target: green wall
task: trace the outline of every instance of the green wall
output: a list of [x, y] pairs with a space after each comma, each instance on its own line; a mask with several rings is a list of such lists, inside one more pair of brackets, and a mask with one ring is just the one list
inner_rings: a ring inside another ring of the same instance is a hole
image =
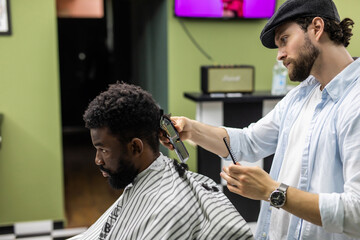
[[16, 222], [47, 219], [64, 220], [62, 153], [60, 113], [60, 105], [57, 42], [57, 33], [55, 1], [43, 0], [10, 0], [11, 10], [12, 36], [0, 36], [0, 112], [4, 113], [4, 121], [2, 127], [3, 143], [0, 154], [0, 226]]
[[[234, 21], [202, 19], [183, 19], [182, 21], [199, 44], [214, 60], [214, 62], [209, 61], [193, 44], [187, 36], [179, 23], [179, 19], [174, 17], [173, 12], [173, 0], [168, 0], [168, 92], [169, 100], [168, 104], [169, 110], [173, 115], [182, 115], [195, 119], [196, 103], [182, 97], [184, 92], [200, 92], [200, 66], [205, 65], [219, 64], [223, 65], [232, 64], [243, 64], [255, 66], [255, 91], [271, 90], [271, 83], [272, 69], [276, 57], [277, 51], [264, 48], [259, 39], [259, 35], [267, 20], [248, 20]], [[353, 56], [360, 56], [360, 19], [359, 15], [360, 5], [357, 0], [335, 0], [342, 18], [349, 17], [353, 18], [356, 24], [354, 30], [354, 38], [349, 46], [349, 50]], [[189, 163], [190, 169], [196, 170], [196, 148], [187, 144], [187, 147], [191, 156]], [[278, 6], [285, 2], [284, 0], [279, 0]]]

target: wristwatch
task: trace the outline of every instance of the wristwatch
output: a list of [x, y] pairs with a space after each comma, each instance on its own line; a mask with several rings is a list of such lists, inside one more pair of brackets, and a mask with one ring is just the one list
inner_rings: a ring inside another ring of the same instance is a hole
[[286, 201], [286, 193], [289, 186], [283, 183], [281, 183], [279, 187], [271, 193], [269, 198], [270, 204], [270, 205], [274, 207], [279, 208], [283, 207]]

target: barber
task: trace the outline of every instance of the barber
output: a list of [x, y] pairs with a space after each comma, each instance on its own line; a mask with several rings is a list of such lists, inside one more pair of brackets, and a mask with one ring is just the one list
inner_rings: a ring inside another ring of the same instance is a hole
[[[290, 79], [301, 83], [281, 100], [271, 112], [257, 122], [243, 129], [227, 128], [211, 126], [185, 117], [173, 117], [172, 121], [179, 132], [182, 140], [190, 140], [207, 150], [229, 160], [228, 153], [222, 139], [227, 137], [236, 156], [240, 160], [253, 162], [275, 153], [270, 174], [260, 168], [243, 166], [239, 163], [225, 167], [220, 175], [225, 180], [230, 191], [251, 199], [262, 200], [256, 235], [256, 239], [269, 239], [273, 240], [288, 239], [335, 239], [340, 240], [360, 238], [360, 82], [360, 60], [354, 60], [346, 48], [349, 44], [353, 21], [347, 17], [341, 21], [333, 0], [287, 0], [266, 24], [260, 36], [262, 44], [268, 48], [278, 48], [277, 59], [282, 61], [288, 70]], [[160, 137], [161, 142], [169, 148], [173, 148], [166, 138]]]

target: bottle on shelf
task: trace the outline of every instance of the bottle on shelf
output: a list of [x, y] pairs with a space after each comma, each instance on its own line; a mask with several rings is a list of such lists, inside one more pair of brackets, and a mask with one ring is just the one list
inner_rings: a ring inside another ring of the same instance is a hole
[[277, 61], [274, 66], [273, 69], [272, 87], [271, 92], [272, 95], [285, 95], [287, 92], [287, 87], [286, 85], [288, 72], [287, 68], [283, 65], [282, 61], [278, 60]]

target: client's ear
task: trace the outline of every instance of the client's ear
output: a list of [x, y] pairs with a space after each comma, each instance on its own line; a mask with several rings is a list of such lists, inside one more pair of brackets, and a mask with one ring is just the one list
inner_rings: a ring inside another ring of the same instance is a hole
[[130, 143], [129, 145], [130, 151], [131, 153], [135, 155], [140, 154], [143, 152], [144, 148], [144, 146], [142, 140], [138, 138], [133, 138]]

